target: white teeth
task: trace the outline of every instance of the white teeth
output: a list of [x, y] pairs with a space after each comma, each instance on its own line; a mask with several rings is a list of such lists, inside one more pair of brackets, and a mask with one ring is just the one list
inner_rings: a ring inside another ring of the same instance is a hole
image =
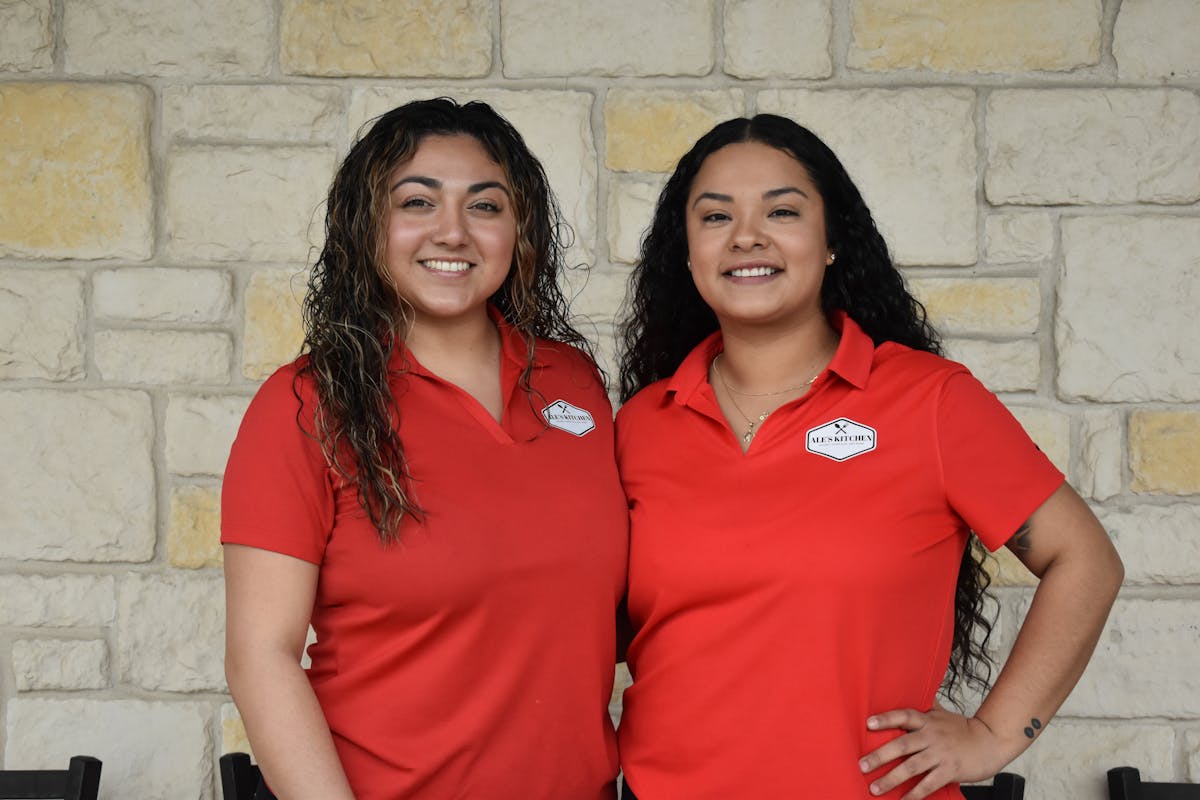
[[730, 271], [729, 275], [736, 278], [751, 277], [759, 277], [771, 275], [778, 271], [775, 268], [763, 266], [762, 267], [740, 268]]
[[420, 262], [427, 268], [435, 271], [450, 272], [466, 272], [470, 267], [470, 263], [462, 261], [455, 261], [435, 259], [430, 259]]

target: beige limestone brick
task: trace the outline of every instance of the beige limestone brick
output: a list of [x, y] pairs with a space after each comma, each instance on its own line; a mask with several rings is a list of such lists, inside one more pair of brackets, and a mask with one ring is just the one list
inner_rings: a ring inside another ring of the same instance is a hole
[[724, 7], [725, 72], [740, 78], [823, 78], [832, 75], [832, 66], [829, 51], [832, 28], [831, 0], [801, 3], [781, 4], [772, 0], [727, 0]]
[[1131, 412], [1129, 419], [1129, 454], [1132, 477], [1131, 488], [1134, 492], [1164, 494], [1200, 494], [1200, 412], [1186, 411], [1157, 411], [1145, 410]]
[[715, 16], [712, 3], [671, 0], [649, 3], [638, 0], [611, 0], [605, 3], [573, 3], [566, 15], [559, 0], [507, 0], [501, 4], [501, 46], [503, 69], [505, 77], [706, 75], [713, 69]]
[[97, 271], [93, 274], [92, 299], [94, 312], [99, 318], [159, 322], [210, 323], [227, 320], [232, 308], [232, 278], [227, 272], [215, 270], [169, 268], [127, 268]]
[[1105, 509], [1098, 512], [1099, 519], [1112, 538], [1124, 563], [1126, 584], [1200, 584], [1200, 505], [1181, 504], [1163, 506], [1142, 505], [1117, 509]]
[[210, 704], [176, 699], [149, 701], [130, 699], [66, 699], [31, 697], [7, 701], [7, 730], [21, 733], [5, 737], [5, 763], [32, 769], [61, 769], [72, 756], [84, 753], [97, 757], [103, 764], [102, 797], [147, 800], [178, 800], [182, 797], [205, 798], [211, 777]]
[[1190, 92], [1168, 89], [1050, 89], [1042, 90], [997, 90], [987, 101], [987, 157], [985, 189], [988, 200], [996, 204], [1050, 205], [1055, 204], [1192, 203], [1200, 199], [1200, 98]]
[[568, 269], [563, 276], [563, 282], [570, 304], [572, 314], [581, 316], [585, 322], [600, 323], [610, 323], [614, 320], [625, 296], [629, 273], [627, 269], [605, 265], [599, 265], [588, 269]]
[[53, 55], [52, 4], [50, 0], [19, 0], [0, 3], [0, 72], [30, 72], [45, 71], [53, 67]]
[[166, 220], [169, 237], [166, 250], [175, 258], [223, 261], [282, 261], [307, 262], [319, 242], [325, 196], [335, 166], [333, 149], [324, 147], [218, 147], [203, 145], [177, 148], [170, 153], [166, 179]]
[[204, 486], [183, 486], [174, 488], [171, 493], [168, 535], [168, 560], [171, 566], [181, 568], [200, 568], [221, 566], [223, 562], [220, 540], [220, 495], [215, 488]]
[[128, 574], [118, 582], [117, 599], [120, 622], [118, 629], [118, 660], [120, 677], [143, 689], [162, 691], [220, 691], [224, 689], [224, 593], [222, 576], [213, 574], [173, 571], [161, 574]]
[[985, 255], [988, 261], [999, 264], [1011, 264], [1047, 260], [1053, 255], [1054, 241], [1054, 222], [1049, 214], [1034, 212], [992, 214], [985, 219]]
[[1065, 474], [1069, 472], [1071, 448], [1071, 419], [1069, 415], [1053, 409], [1013, 404], [1007, 407], [1034, 442], [1059, 470]]
[[95, 562], [149, 560], [153, 556], [156, 514], [153, 465], [150, 458], [154, 437], [154, 420], [149, 396], [140, 392], [113, 390], [65, 391], [33, 389], [0, 391], [0, 419], [5, 420], [5, 451], [22, 454], [19, 459], [0, 459], [0, 486], [4, 486], [5, 501], [0, 504], [0, 558]]
[[977, 278], [937, 278], [915, 279], [910, 282], [914, 294], [925, 306], [935, 327], [944, 333], [983, 333], [1003, 335], [1033, 334], [1037, 329], [1040, 307], [1039, 281], [1035, 278]]
[[82, 333], [84, 321], [84, 298], [83, 279], [78, 273], [62, 271], [16, 270], [0, 270], [0, 378], [38, 378], [59, 381], [78, 380], [84, 376], [84, 363]]
[[966, 365], [979, 380], [993, 392], [1008, 392], [1031, 391], [1037, 389], [1040, 370], [1040, 353], [1036, 342], [1029, 340], [998, 342], [962, 338], [946, 340], [945, 346], [949, 357]]
[[114, 579], [109, 575], [70, 574], [53, 576], [0, 574], [0, 596], [5, 600], [0, 606], [0, 625], [11, 626], [58, 628], [63, 627], [96, 627], [112, 625], [116, 612]]
[[232, 357], [232, 342], [228, 334], [216, 332], [129, 330], [103, 330], [94, 335], [94, 359], [101, 378], [109, 382], [147, 384], [225, 384], [229, 382]]
[[1068, 797], [1077, 800], [1106, 800], [1105, 770], [1116, 762], [1138, 764], [1147, 776], [1169, 774], [1174, 744], [1174, 731], [1168, 724], [1077, 721], [1056, 718], [1045, 727], [1035, 743], [1005, 769], [1026, 776], [1026, 800], [1061, 800]]
[[835, 152], [862, 193], [898, 264], [972, 265], [977, 259], [976, 180], [974, 94], [967, 89], [805, 90], [765, 90], [758, 95], [757, 110], [789, 116], [821, 137]]
[[1184, 751], [1188, 766], [1187, 779], [1194, 783], [1200, 783], [1200, 728], [1184, 731]]
[[248, 403], [248, 398], [237, 396], [199, 396], [171, 395], [167, 405], [165, 427], [165, 453], [168, 470], [177, 475], [222, 475], [229, 452]]
[[52, 639], [24, 639], [13, 642], [13, 670], [18, 691], [102, 689], [108, 686], [108, 654], [106, 642], [102, 640]]
[[947, 72], [995, 72], [1064, 71], [1097, 64], [1100, 57], [1102, 10], [1099, 0], [982, 0], [965, 4], [958, 0], [853, 0], [851, 13], [852, 39], [847, 59], [850, 67], [875, 71], [926, 69]]
[[542, 164], [574, 238], [567, 254], [569, 263], [593, 263], [596, 244], [597, 152], [591, 124], [592, 95], [584, 92], [531, 90], [525, 91], [490, 90], [443, 86], [402, 90], [369, 89], [355, 92], [351, 101], [348, 130], [351, 136], [367, 121], [397, 106], [416, 100], [449, 95], [461, 102], [476, 100], [486, 102], [512, 123], [521, 134], [529, 148]]
[[487, 75], [491, 68], [492, 43], [491, 4], [485, 0], [359, 0], [353, 3], [331, 3], [320, 0], [283, 0], [281, 20], [281, 65], [286, 73], [333, 76], [427, 76], [472, 77]]
[[1112, 409], [1101, 408], [1084, 411], [1082, 418], [1079, 479], [1076, 487], [1084, 496], [1100, 501], [1108, 500], [1122, 491], [1123, 441], [1120, 412]]
[[254, 273], [247, 287], [245, 297], [245, 330], [243, 342], [242, 374], [249, 378], [261, 379], [268, 376], [283, 364], [291, 362], [299, 355], [303, 337], [301, 310], [305, 289], [306, 274], [272, 270]]
[[1194, 666], [1200, 662], [1200, 637], [1195, 635], [1200, 606], [1195, 600], [1173, 599], [1119, 598], [1114, 606], [1091, 662], [1072, 694], [1065, 703], [1061, 713], [1068, 716], [1128, 718], [1161, 716], [1175, 718], [1200, 717], [1200, 673]]
[[166, 135], [173, 139], [224, 139], [228, 140], [309, 143], [335, 141], [341, 130], [342, 112], [339, 89], [331, 86], [275, 86], [184, 85], [164, 87], [162, 95], [163, 124]]
[[184, 3], [161, 0], [68, 0], [64, 5], [63, 32], [68, 73], [206, 77], [213, 76], [257, 76], [266, 74], [274, 48], [272, 4], [266, 0], [214, 0]]
[[632, 678], [629, 672], [627, 663], [619, 662], [616, 666], [614, 677], [614, 685], [609, 704], [609, 713], [615, 725], [619, 725], [622, 709], [623, 696], [625, 689], [632, 685]]
[[42, 258], [149, 258], [151, 250], [152, 224], [149, 143], [150, 94], [144, 87], [118, 84], [0, 83], [0, 200], [0, 254]]
[[1195, 218], [1104, 216], [1063, 220], [1064, 259], [1059, 283], [1055, 333], [1060, 362], [1058, 390], [1065, 397], [1108, 401], [1200, 401], [1200, 337], [1180, 335], [1195, 325], [1195, 310], [1200, 304], [1200, 226]]
[[1200, 77], [1200, 52], [1196, 33], [1200, 28], [1200, 5], [1192, 0], [1137, 0], [1121, 4], [1115, 23], [1113, 38], [1113, 54], [1117, 63], [1118, 75], [1122, 80], [1159, 80], [1172, 81]]
[[992, 579], [992, 585], [997, 587], [1020, 586], [1037, 586], [1038, 580], [1007, 547], [1002, 547], [993, 553], [991, 558], [985, 563], [985, 568]]
[[222, 737], [221, 742], [221, 753], [243, 752], [253, 755], [244, 725], [236, 706], [232, 703], [222, 704], [220, 713]]
[[721, 91], [612, 89], [608, 92], [604, 109], [606, 136], [605, 164], [610, 169], [618, 171], [670, 172], [678, 160], [698, 138], [719, 122], [743, 115], [745, 104], [743, 93], [738, 90]]
[[609, 259], [620, 263], [635, 263], [639, 258], [641, 241], [649, 229], [657, 201], [666, 180], [659, 180], [651, 182], [616, 176], [609, 181], [607, 225]]

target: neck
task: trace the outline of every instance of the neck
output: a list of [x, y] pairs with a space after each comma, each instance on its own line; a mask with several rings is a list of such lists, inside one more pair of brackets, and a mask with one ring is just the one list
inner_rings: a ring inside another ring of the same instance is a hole
[[754, 326], [743, 326], [725, 323], [721, 326], [724, 348], [720, 367], [730, 385], [744, 392], [753, 393], [768, 393], [809, 381], [825, 367], [834, 355], [840, 338], [822, 313], [810, 320], [784, 329], [774, 328], [767, 330]]
[[425, 367], [436, 371], [434, 365], [450, 363], [467, 364], [484, 360], [493, 360], [498, 352], [500, 344], [498, 331], [484, 307], [479, 312], [450, 319], [439, 319], [417, 314], [404, 333], [405, 345]]

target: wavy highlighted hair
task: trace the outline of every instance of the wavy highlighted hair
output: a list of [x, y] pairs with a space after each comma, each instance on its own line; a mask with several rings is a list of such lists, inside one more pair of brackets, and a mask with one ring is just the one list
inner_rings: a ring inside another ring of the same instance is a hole
[[359, 500], [384, 543], [397, 539], [404, 515], [420, 516], [398, 431], [399, 408], [388, 382], [388, 363], [394, 349], [400, 345], [411, 310], [390, 281], [385, 258], [389, 209], [389, 178], [398, 167], [412, 158], [426, 136], [472, 136], [504, 171], [512, 193], [517, 231], [512, 263], [505, 281], [489, 300], [525, 341], [527, 360], [520, 384], [532, 396], [531, 379], [536, 337], [566, 342], [592, 354], [588, 341], [570, 324], [567, 300], [558, 283], [564, 264], [564, 223], [541, 164], [512, 125], [485, 103], [440, 98], [411, 102], [381, 115], [361, 134], [335, 174], [327, 199], [324, 246], [312, 269], [303, 308], [305, 358], [296, 379], [313, 381], [317, 407], [311, 410], [314, 433], [331, 468], [356, 487]]

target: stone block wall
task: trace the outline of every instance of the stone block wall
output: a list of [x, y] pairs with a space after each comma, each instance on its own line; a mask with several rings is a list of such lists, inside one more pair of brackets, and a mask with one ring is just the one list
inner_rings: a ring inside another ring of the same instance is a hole
[[[1192, 0], [613, 0], [601, 4], [553, 0], [237, 0], [0, 0], [0, 587], [0, 750], [7, 768], [58, 766], [76, 752], [104, 759], [103, 797], [214, 798], [216, 756], [247, 745], [223, 681], [218, 491], [229, 442], [259, 381], [297, 353], [305, 270], [321, 240], [322, 198], [334, 168], [364, 121], [404, 100], [441, 94], [489, 100], [514, 122], [544, 161], [574, 230], [576, 304], [611, 359], [613, 318], [664, 173], [697, 135], [722, 118], [767, 110], [794, 116], [829, 141], [861, 187], [908, 278], [948, 338], [949, 350], [998, 392], [1099, 513], [1127, 564], [1127, 585], [1081, 685], [1039, 743], [1013, 767], [1030, 777], [1030, 798], [1102, 798], [1104, 769], [1129, 762], [1155, 780], [1200, 779], [1200, 328], [1200, 5]], [[1007, 645], [1033, 589], [1017, 565], [998, 559], [1002, 638]]]

